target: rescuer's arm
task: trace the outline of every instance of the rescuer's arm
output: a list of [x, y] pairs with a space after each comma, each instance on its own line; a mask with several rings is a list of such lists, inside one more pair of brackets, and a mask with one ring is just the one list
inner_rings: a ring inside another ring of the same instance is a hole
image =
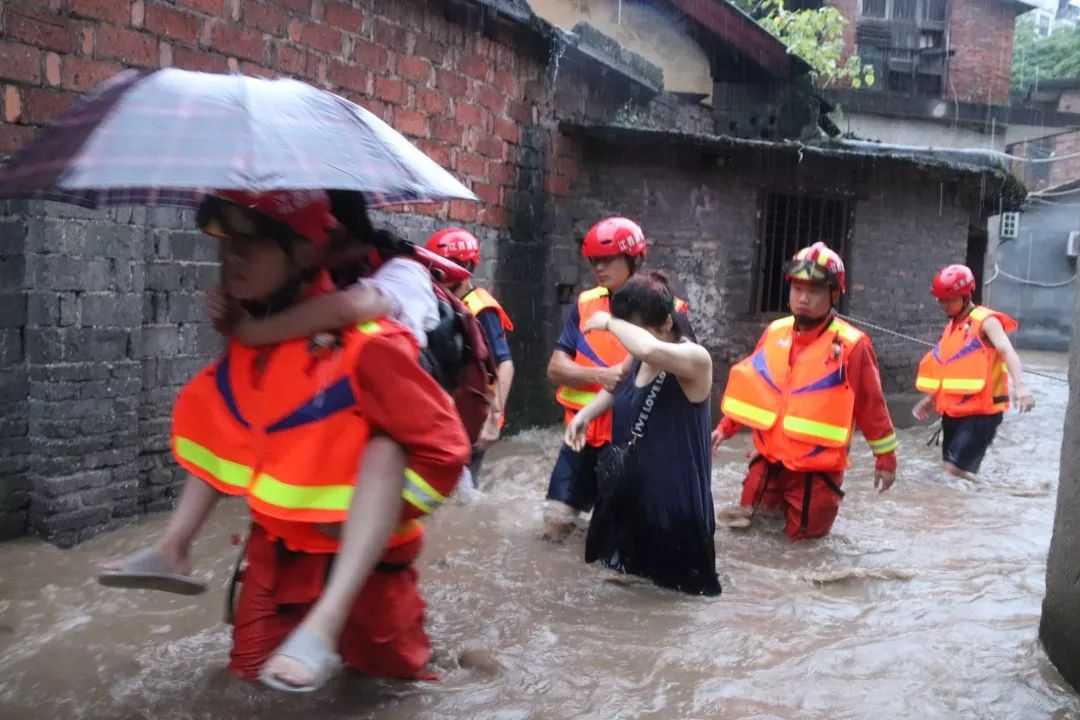
[[556, 344], [547, 369], [548, 380], [556, 385], [563, 385], [575, 388], [584, 388], [598, 384], [611, 391], [625, 375], [621, 367], [603, 368], [592, 368], [584, 367], [573, 361], [577, 351], [577, 344], [580, 337], [580, 313], [576, 305], [569, 314], [563, 330]]
[[997, 317], [990, 316], [984, 320], [982, 328], [986, 336], [1004, 358], [1012, 381], [1012, 399], [1019, 413], [1029, 412], [1035, 406], [1033, 394], [1022, 381], [1022, 363]]
[[895, 452], [899, 444], [881, 385], [880, 374], [875, 354], [869, 338], [862, 338], [853, 350], [848, 365], [849, 379], [855, 390], [854, 420], [864, 435], [876, 459], [875, 485], [881, 493], [887, 490], [894, 484], [897, 464]]
[[723, 442], [736, 434], [743, 427], [740, 423], [724, 415], [712, 433], [711, 439], [712, 449], [715, 453]]
[[504, 328], [500, 317], [494, 309], [483, 309], [476, 317], [482, 328], [489, 348], [496, 366], [495, 401], [491, 404], [490, 410], [477, 442], [478, 446], [485, 449], [497, 441], [501, 434], [502, 418], [505, 412], [506, 402], [514, 375], [514, 366]]
[[[712, 436], [712, 449], [714, 453], [722, 443], [739, 432], [743, 427], [741, 424], [729, 417], [724, 416], [713, 431]], [[761, 349], [768, 334], [767, 330], [761, 335], [755, 348], [755, 352]]]

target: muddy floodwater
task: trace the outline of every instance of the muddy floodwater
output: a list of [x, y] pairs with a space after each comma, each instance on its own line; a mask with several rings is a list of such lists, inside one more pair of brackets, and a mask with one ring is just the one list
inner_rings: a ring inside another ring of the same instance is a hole
[[[486, 462], [482, 496], [460, 498], [433, 519], [420, 569], [440, 683], [389, 683], [345, 674], [317, 695], [286, 696], [230, 679], [223, 671], [230, 635], [222, 620], [224, 588], [237, 552], [231, 535], [245, 531], [245, 509], [234, 501], [220, 507], [196, 549], [197, 568], [212, 578], [212, 591], [195, 598], [102, 588], [92, 580], [94, 562], [138, 548], [165, 525], [160, 516], [64, 551], [30, 539], [0, 545], [0, 714], [5, 718], [281, 718], [493, 719], [632, 718], [1002, 718], [1080, 718], [1080, 700], [1053, 669], [1036, 639], [1051, 529], [1066, 385], [1031, 376], [1039, 407], [1028, 417], [1008, 416], [983, 467], [984, 485], [975, 488], [940, 477], [926, 428], [902, 431], [900, 479], [892, 492], [880, 497], [872, 488], [872, 461], [860, 437], [845, 487], [848, 493], [832, 536], [818, 543], [788, 544], [775, 521], [746, 530], [719, 529], [715, 540], [724, 595], [715, 599], [688, 598], [644, 584], [615, 583], [607, 573], [582, 565], [583, 532], [558, 547], [540, 539], [542, 496], [560, 438], [557, 429], [534, 429], [502, 443]], [[717, 506], [736, 501], [750, 439], [741, 435], [724, 447], [713, 468]], [[1063, 356], [1028, 357], [1039, 370], [1065, 375]]]

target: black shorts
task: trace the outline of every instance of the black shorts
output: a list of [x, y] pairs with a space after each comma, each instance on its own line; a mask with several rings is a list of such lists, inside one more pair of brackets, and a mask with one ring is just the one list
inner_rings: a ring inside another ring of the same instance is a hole
[[588, 511], [592, 509], [598, 495], [596, 472], [596, 463], [602, 447], [585, 446], [580, 453], [572, 450], [564, 444], [561, 449], [551, 475], [546, 499], [562, 502], [580, 511]]
[[960, 417], [942, 416], [943, 442], [942, 446], [943, 460], [965, 471], [972, 473], [978, 472], [986, 452], [996, 435], [997, 429], [1003, 418], [1003, 412], [989, 415], [975, 415]]

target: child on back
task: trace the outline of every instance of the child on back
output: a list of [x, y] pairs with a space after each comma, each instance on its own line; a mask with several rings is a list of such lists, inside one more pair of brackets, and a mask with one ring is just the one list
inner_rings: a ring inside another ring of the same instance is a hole
[[[325, 264], [335, 268], [333, 284], [344, 289], [332, 290], [329, 277], [324, 279], [321, 292], [275, 315], [256, 317], [229, 299], [223, 287], [213, 287], [208, 296], [208, 311], [218, 330], [247, 346], [271, 345], [289, 340], [329, 333], [382, 317], [395, 320], [411, 331], [421, 349], [427, 345], [426, 333], [439, 323], [438, 307], [429, 271], [419, 262], [403, 257], [380, 258], [401, 250], [404, 241], [386, 230], [376, 231], [371, 224], [362, 194], [348, 191], [328, 191], [332, 212], [345, 231], [331, 238], [327, 251], [332, 260]], [[206, 582], [192, 575], [190, 556], [192, 542], [221, 495], [199, 479], [189, 478], [166, 528], [155, 543], [125, 557], [100, 565], [99, 583], [113, 587], [154, 589], [183, 594], [199, 594], [206, 590]], [[359, 277], [374, 264], [378, 265], [369, 277]]]

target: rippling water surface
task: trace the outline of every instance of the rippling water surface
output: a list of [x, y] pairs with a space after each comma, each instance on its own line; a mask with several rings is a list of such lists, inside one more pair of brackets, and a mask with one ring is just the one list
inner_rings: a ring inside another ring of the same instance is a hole
[[[983, 467], [986, 483], [978, 489], [940, 476], [926, 428], [902, 432], [901, 478], [892, 492], [880, 496], [872, 489], [872, 461], [860, 439], [845, 489], [848, 493], [832, 536], [818, 543], [789, 544], [774, 521], [746, 530], [718, 529], [716, 540], [724, 594], [713, 600], [684, 597], [643, 584], [622, 584], [581, 562], [583, 533], [556, 547], [540, 539], [540, 502], [560, 438], [556, 429], [531, 430], [501, 444], [485, 464], [484, 495], [459, 499], [432, 520], [420, 569], [441, 683], [387, 683], [345, 675], [318, 695], [289, 697], [232, 680], [223, 671], [230, 636], [221, 621], [225, 585], [236, 555], [230, 535], [244, 531], [244, 508], [232, 502], [220, 508], [195, 550], [199, 570], [212, 576], [212, 591], [198, 598], [102, 588], [91, 580], [95, 561], [139, 548], [165, 525], [161, 516], [63, 552], [30, 539], [0, 545], [0, 712], [4, 718], [413, 718], [539, 719], [583, 718], [875, 718], [1080, 718], [1080, 701], [1049, 663], [1037, 640], [1066, 394], [1065, 385], [1032, 377], [1039, 405], [1030, 417], [1008, 416]], [[718, 507], [736, 501], [750, 439], [741, 435], [724, 447], [714, 466], [714, 491]], [[1064, 375], [1064, 358], [1040, 355], [1037, 367]]]

